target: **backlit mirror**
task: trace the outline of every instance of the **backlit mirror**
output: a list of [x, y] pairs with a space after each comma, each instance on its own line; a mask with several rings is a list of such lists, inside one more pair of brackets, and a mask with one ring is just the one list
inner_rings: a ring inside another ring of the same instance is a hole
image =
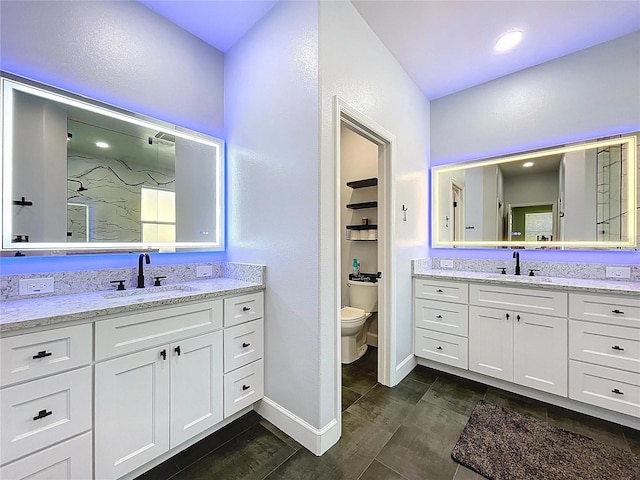
[[637, 243], [638, 208], [637, 203], [637, 135], [633, 134], [497, 158], [432, 167], [432, 246], [440, 247], [576, 248], [634, 248]]
[[2, 246], [4, 250], [91, 250], [154, 249], [170, 251], [180, 248], [222, 250], [224, 237], [223, 142], [218, 139], [125, 111], [29, 81], [4, 75], [2, 79]]

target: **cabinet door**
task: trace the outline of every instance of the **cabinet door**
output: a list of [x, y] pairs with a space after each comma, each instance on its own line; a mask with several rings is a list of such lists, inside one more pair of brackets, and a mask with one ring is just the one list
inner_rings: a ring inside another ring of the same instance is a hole
[[171, 408], [170, 431], [170, 447], [172, 448], [221, 421], [223, 417], [223, 336], [222, 330], [208, 334], [202, 335], [171, 344]]
[[469, 306], [469, 370], [508, 381], [513, 381], [513, 313], [493, 308]]
[[[169, 446], [168, 416], [169, 408], [169, 376], [170, 366], [168, 346], [146, 350], [100, 363], [95, 365], [95, 474], [97, 479], [115, 479], [144, 464], [168, 450]], [[167, 360], [163, 359], [162, 351], [166, 352]]]
[[514, 333], [514, 382], [526, 386], [562, 396], [567, 396], [567, 319], [527, 313], [515, 312]]

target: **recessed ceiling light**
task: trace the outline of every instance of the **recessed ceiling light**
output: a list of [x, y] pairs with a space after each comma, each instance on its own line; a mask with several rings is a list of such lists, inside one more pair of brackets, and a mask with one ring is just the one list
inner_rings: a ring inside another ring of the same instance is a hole
[[96, 144], [95, 145], [100, 148], [108, 148], [109, 146], [110, 145], [105, 142], [96, 142]]
[[526, 162], [522, 165], [525, 169], [526, 168], [530, 167], [534, 165], [534, 162], [528, 161], [530, 162]]
[[522, 31], [516, 30], [512, 30], [500, 36], [496, 42], [494, 49], [499, 52], [503, 52], [509, 50], [517, 45], [521, 41], [522, 37]]

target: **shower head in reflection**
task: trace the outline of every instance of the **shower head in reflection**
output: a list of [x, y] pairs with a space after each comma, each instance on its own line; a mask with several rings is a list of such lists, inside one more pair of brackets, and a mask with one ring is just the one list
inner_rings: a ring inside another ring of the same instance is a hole
[[83, 186], [82, 182], [74, 179], [68, 179], [68, 181], [75, 182], [79, 183], [80, 185], [77, 190], [79, 192], [85, 191], [89, 190], [87, 188]]

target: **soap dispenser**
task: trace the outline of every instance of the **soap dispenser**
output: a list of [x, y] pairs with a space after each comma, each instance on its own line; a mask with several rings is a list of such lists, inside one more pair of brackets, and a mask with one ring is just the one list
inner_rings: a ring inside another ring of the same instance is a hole
[[360, 265], [356, 258], [354, 258], [353, 261], [353, 274], [354, 276], [358, 276], [360, 272]]

